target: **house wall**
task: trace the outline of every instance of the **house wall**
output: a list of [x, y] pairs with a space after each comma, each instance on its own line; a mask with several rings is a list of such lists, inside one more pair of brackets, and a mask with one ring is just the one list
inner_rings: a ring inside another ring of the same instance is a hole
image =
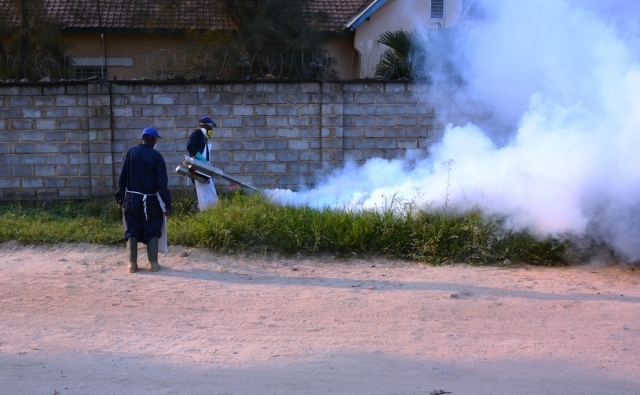
[[337, 71], [339, 79], [355, 79], [359, 74], [359, 57], [354, 48], [354, 42], [355, 32], [349, 32], [331, 39], [323, 46], [330, 56], [334, 57], [335, 61], [333, 64], [333, 68]]
[[[107, 64], [107, 80], [126, 80], [147, 78], [158, 79], [175, 76], [174, 70], [180, 70], [188, 56], [188, 47], [184, 36], [178, 35], [167, 35], [163, 36], [119, 33], [104, 33], [104, 41], [97, 32], [65, 33], [64, 37], [74, 45], [67, 53], [79, 65], [86, 63]], [[357, 59], [353, 48], [354, 32], [337, 36], [329, 40], [323, 47], [337, 60], [332, 63], [340, 79], [352, 79], [356, 77], [358, 72]]]
[[354, 46], [360, 57], [360, 63], [359, 78], [375, 77], [375, 66], [379, 63], [381, 54], [389, 47], [377, 43], [380, 35], [386, 32], [403, 30], [408, 31], [419, 29], [435, 28], [439, 26], [449, 27], [458, 24], [462, 9], [462, 0], [445, 0], [444, 9], [445, 15], [443, 19], [431, 19], [431, 0], [388, 0], [366, 20], [356, 28], [355, 33]]
[[103, 40], [98, 32], [90, 32], [86, 33], [65, 33], [64, 37], [72, 43], [73, 47], [68, 51], [68, 55], [76, 60], [76, 64], [81, 65], [84, 60], [95, 62], [103, 62], [102, 56], [107, 65], [107, 79], [112, 80], [152, 78], [161, 78], [171, 74], [171, 70], [183, 64], [187, 50], [184, 37], [177, 35], [156, 35], [113, 33], [105, 32]]
[[123, 157], [128, 148], [139, 143], [142, 129], [153, 124], [163, 136], [156, 147], [164, 156], [168, 169], [170, 186], [176, 188], [189, 186], [187, 178], [176, 174], [174, 170], [185, 155], [188, 135], [196, 128], [198, 117], [211, 115], [218, 126], [212, 139], [212, 163], [228, 174], [258, 188], [273, 187], [296, 189], [301, 185], [313, 185], [319, 175], [329, 169], [340, 167], [349, 159], [361, 163], [372, 157], [393, 158], [401, 156], [409, 149], [426, 149], [444, 130], [435, 113], [450, 107], [445, 98], [428, 94], [425, 87], [399, 82], [287, 82], [281, 81], [182, 83], [132, 81], [0, 84], [0, 200], [71, 199], [112, 195]]

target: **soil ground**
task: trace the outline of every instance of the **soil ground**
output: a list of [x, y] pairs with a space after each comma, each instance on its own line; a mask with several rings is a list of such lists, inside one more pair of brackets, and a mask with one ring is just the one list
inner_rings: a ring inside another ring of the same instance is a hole
[[556, 268], [532, 267], [474, 267], [462, 264], [438, 267], [381, 259], [290, 258], [219, 255], [206, 250], [171, 246], [167, 257], [161, 255], [161, 272], [147, 272], [144, 250], [139, 251], [142, 270], [134, 274], [127, 273], [125, 248], [77, 244], [26, 247], [13, 242], [0, 244], [0, 394], [58, 395], [79, 394], [403, 394], [504, 395], [525, 394], [640, 394], [640, 268], [595, 264]]

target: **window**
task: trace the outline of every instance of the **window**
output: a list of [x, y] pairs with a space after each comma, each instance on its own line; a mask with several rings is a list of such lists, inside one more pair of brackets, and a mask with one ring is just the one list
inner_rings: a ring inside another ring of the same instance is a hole
[[73, 71], [75, 79], [85, 79], [93, 77], [102, 78], [107, 78], [107, 67], [133, 67], [133, 59], [126, 57], [119, 58], [117, 57], [108, 57], [105, 59], [98, 57], [73, 57]]
[[106, 67], [100, 66], [75, 66], [73, 69], [74, 78], [82, 80], [83, 79], [87, 79], [92, 77], [96, 77], [100, 79], [105, 77], [106, 79], [107, 73]]
[[431, 18], [436, 19], [443, 19], [444, 17], [444, 0], [431, 0]]

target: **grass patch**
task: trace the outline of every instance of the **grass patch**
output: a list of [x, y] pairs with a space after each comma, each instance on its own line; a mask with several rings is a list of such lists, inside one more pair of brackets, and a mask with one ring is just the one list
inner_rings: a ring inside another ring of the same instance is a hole
[[27, 202], [16, 202], [0, 206], [0, 241], [16, 240], [24, 244], [34, 244], [72, 242], [84, 242], [102, 244], [115, 244], [122, 240], [122, 224], [119, 220], [121, 213], [114, 204], [109, 204], [105, 201], [92, 200], [85, 202], [78, 202], [70, 201], [51, 203]]
[[[398, 212], [391, 208], [381, 211], [353, 211], [277, 205], [261, 194], [246, 195], [240, 192], [234, 192], [221, 196], [219, 204], [204, 212], [188, 214], [194, 203], [193, 191], [180, 190], [173, 192], [174, 214], [168, 221], [168, 239], [170, 244], [206, 248], [225, 253], [246, 252], [294, 254], [298, 253], [309, 254], [328, 253], [343, 257], [352, 256], [382, 255], [434, 264], [461, 262], [472, 264], [491, 264], [526, 263], [540, 265], [560, 265], [566, 263], [567, 244], [554, 239], [540, 240], [527, 233], [505, 231], [500, 218], [488, 219], [478, 210], [456, 213], [449, 210]], [[14, 240], [26, 244], [81, 242], [101, 244], [123, 244], [123, 232], [121, 214], [112, 198], [85, 201], [70, 201], [50, 203], [16, 202], [0, 206], [0, 242]]]

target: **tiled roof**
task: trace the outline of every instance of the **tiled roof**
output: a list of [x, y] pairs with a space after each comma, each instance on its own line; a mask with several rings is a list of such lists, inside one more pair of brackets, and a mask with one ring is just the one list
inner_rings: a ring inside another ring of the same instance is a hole
[[341, 30], [344, 25], [362, 9], [367, 5], [373, 1], [371, 0], [316, 0], [312, 7], [313, 11], [323, 11], [329, 15], [330, 23], [331, 25], [327, 29], [334, 31]]
[[[87, 29], [97, 29], [101, 27], [107, 29], [140, 29], [147, 28], [172, 29], [204, 28], [209, 27], [215, 30], [230, 30], [233, 26], [225, 13], [220, 10], [217, 2], [210, 0], [186, 0], [180, 1], [177, 9], [172, 11], [161, 11], [156, 1], [152, 0], [44, 0], [47, 12], [64, 30]], [[325, 11], [329, 16], [329, 20], [325, 27], [329, 31], [339, 31], [354, 15], [373, 0], [316, 0], [312, 7], [312, 11]], [[10, 12], [12, 0], [0, 0], [0, 15], [15, 15], [10, 24], [19, 24], [19, 18], [15, 12]], [[1, 16], [0, 24], [4, 23]]]

